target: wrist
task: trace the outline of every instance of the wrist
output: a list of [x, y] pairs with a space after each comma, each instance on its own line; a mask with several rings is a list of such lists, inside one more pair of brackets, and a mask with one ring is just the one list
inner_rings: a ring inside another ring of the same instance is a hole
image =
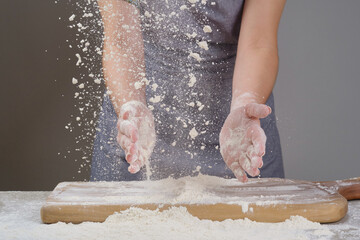
[[142, 105], [147, 106], [146, 104], [146, 100], [145, 96], [132, 94], [131, 93], [126, 95], [124, 93], [123, 97], [110, 97], [113, 103], [114, 109], [118, 116], [119, 116], [120, 113], [123, 106], [128, 105]]
[[258, 94], [251, 92], [244, 92], [238, 93], [234, 92], [233, 95], [231, 103], [231, 107], [230, 111], [234, 111], [233, 110], [238, 108], [243, 107], [250, 103], [262, 103], [264, 102], [264, 98], [259, 96]]

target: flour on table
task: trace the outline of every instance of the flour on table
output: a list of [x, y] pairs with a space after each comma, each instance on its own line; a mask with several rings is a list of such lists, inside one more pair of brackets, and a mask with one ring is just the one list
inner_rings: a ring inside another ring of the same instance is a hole
[[[15, 210], [11, 213], [0, 215], [0, 235], [1, 239], [11, 239], [20, 240], [24, 239], [33, 240], [46, 240], [50, 239], [55, 240], [68, 240], [72, 239], [81, 240], [109, 239], [116, 240], [136, 240], [140, 239], [155, 240], [168, 240], [172, 239], [181, 240], [185, 239], [198, 240], [208, 239], [215, 240], [251, 240], [259, 240], [270, 239], [283, 240], [296, 239], [301, 240], [306, 239], [323, 240], [331, 238], [334, 234], [327, 226], [312, 222], [298, 216], [292, 217], [284, 222], [278, 223], [259, 223], [247, 219], [241, 220], [226, 220], [221, 222], [206, 220], [200, 220], [192, 215], [183, 207], [174, 207], [161, 212], [156, 210], [155, 211], [133, 208], [111, 215], [102, 223], [85, 222], [80, 224], [71, 224], [59, 223], [47, 225], [48, 224], [41, 224], [37, 218], [40, 205], [38, 202], [33, 201], [28, 203], [33, 205], [27, 207], [27, 211], [22, 214]], [[35, 215], [30, 217], [28, 212]], [[20, 205], [20, 209], [24, 208]]]

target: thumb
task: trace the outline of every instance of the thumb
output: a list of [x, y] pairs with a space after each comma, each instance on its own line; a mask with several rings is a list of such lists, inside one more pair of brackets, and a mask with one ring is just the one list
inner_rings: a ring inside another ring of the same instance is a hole
[[245, 106], [246, 115], [251, 118], [264, 118], [268, 116], [272, 111], [270, 107], [264, 104], [252, 103], [250, 103]]

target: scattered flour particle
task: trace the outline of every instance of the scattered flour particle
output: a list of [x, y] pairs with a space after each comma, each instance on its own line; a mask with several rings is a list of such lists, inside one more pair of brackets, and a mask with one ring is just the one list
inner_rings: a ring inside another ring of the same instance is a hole
[[200, 149], [203, 150], [205, 149], [205, 146], [201, 146]]
[[188, 106], [193, 107], [195, 106], [195, 103], [193, 102], [191, 102], [187, 104]]
[[193, 4], [199, 1], [197, 0], [188, 0], [189, 2]]
[[76, 117], [76, 121], [80, 121], [80, 117]]
[[82, 83], [77, 86], [81, 89], [85, 88], [84, 87], [84, 84]]
[[181, 7], [180, 5], [180, 10], [184, 10], [188, 8], [187, 7], [186, 5], [182, 5]]
[[149, 81], [145, 78], [143, 78], [143, 79], [134, 83], [135, 90], [136, 88], [137, 90], [141, 88], [142, 86], [150, 84], [149, 83]]
[[134, 85], [135, 89], [139, 90], [137, 89], [139, 89], [144, 85], [140, 82], [135, 82]]
[[205, 124], [205, 125], [209, 125], [210, 123], [210, 121], [206, 121]]
[[79, 94], [78, 92], [75, 92], [74, 98], [76, 98], [80, 95]]
[[82, 29], [83, 27], [84, 26], [80, 23], [77, 23], [78, 28]]
[[123, 28], [127, 30], [130, 28], [129, 25], [124, 24], [123, 26], [122, 24], [122, 28]]
[[198, 41], [198, 46], [203, 49], [206, 50], [210, 49], [208, 47], [208, 43], [205, 41], [200, 41], [199, 43]]
[[189, 79], [188, 85], [189, 87], [193, 87], [197, 80], [195, 76], [192, 74], [190, 76], [190, 81]]
[[94, 79], [94, 82], [97, 84], [101, 84], [101, 80], [99, 79]]
[[146, 18], [147, 17], [150, 18], [151, 16], [151, 14], [147, 11], [146, 10], [144, 14]]
[[190, 55], [189, 56], [193, 58], [199, 62], [202, 60], [202, 59], [198, 53], [196, 53], [190, 52]]
[[78, 58], [78, 60], [76, 64], [76, 66], [79, 66], [81, 63], [82, 62], [80, 54], [79, 55], [78, 53], [74, 55]]
[[207, 33], [211, 33], [212, 31], [211, 27], [209, 25], [205, 25], [203, 29], [204, 32]]
[[194, 139], [198, 136], [198, 132], [196, 130], [194, 126], [190, 131], [189, 134], [192, 139]]
[[153, 103], [157, 103], [161, 101], [161, 96], [157, 95], [157, 96], [152, 97], [148, 100]]
[[201, 0], [201, 2], [204, 6], [207, 2], [207, 0]]
[[83, 17], [93, 17], [93, 14], [91, 13], [85, 13], [84, 12]]
[[156, 91], [158, 86], [158, 84], [154, 83], [152, 85], [152, 91]]
[[73, 21], [75, 18], [75, 14], [73, 14], [69, 17], [69, 21]]
[[186, 33], [186, 36], [189, 38], [194, 38], [198, 35], [194, 32], [192, 34]]
[[77, 84], [78, 82], [78, 80], [77, 79], [73, 77], [72, 80], [72, 84]]
[[176, 141], [175, 141], [170, 145], [175, 146], [176, 146]]

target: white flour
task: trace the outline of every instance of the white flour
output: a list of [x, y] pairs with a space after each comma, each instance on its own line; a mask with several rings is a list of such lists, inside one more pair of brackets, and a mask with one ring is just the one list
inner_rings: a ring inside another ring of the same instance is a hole
[[111, 240], [124, 239], [128, 240], [137, 239], [156, 239], [160, 240], [165, 239], [171, 240], [176, 239], [209, 239], [244, 240], [248, 239], [259, 240], [270, 240], [315, 239], [336, 239], [357, 240], [360, 233], [359, 227], [360, 215], [360, 201], [350, 201], [348, 216], [338, 223], [322, 225], [308, 221], [300, 217], [294, 217], [282, 223], [259, 223], [248, 220], [228, 220], [221, 222], [217, 222], [206, 220], [200, 220], [192, 216], [183, 208], [175, 208], [163, 212], [149, 211], [133, 208], [111, 216], [103, 223], [94, 223], [70, 224], [60, 223], [49, 225], [42, 224], [40, 218], [40, 209], [49, 192], [0, 192], [0, 239], [29, 240], [71, 240], [90, 240], [94, 239]]
[[70, 224], [60, 223], [49, 225], [41, 224], [32, 222], [30, 225], [11, 225], [11, 221], [1, 225], [0, 230], [0, 236], [2, 240], [5, 235], [9, 239], [50, 239], [54, 240], [59, 239], [72, 239], [81, 240], [104, 239], [124, 239], [128, 240], [137, 239], [157, 240], [188, 239], [196, 240], [201, 239], [225, 239], [229, 240], [236, 239], [247, 240], [245, 239], [259, 240], [270, 239], [285, 240], [296, 239], [300, 240], [307, 239], [329, 239], [333, 234], [328, 228], [317, 223], [311, 222], [301, 217], [291, 217], [291, 219], [281, 223], [259, 223], [248, 220], [228, 220], [220, 222], [207, 220], [200, 220], [194, 217], [187, 212], [186, 208], [180, 207], [171, 209], [161, 212], [132, 208], [117, 214], [108, 217], [104, 223], [95, 223], [87, 222], [80, 224]]

